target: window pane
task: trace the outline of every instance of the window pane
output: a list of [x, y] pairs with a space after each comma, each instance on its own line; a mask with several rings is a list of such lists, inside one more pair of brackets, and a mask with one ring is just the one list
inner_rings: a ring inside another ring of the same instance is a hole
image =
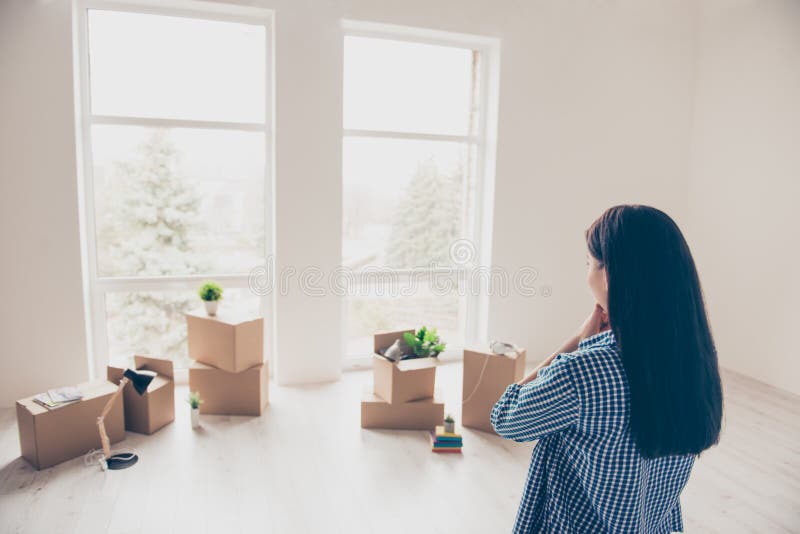
[[265, 122], [265, 73], [266, 69], [265, 32], [264, 26], [156, 15], [97, 10], [91, 9], [88, 18], [92, 114], [106, 115], [243, 122]]
[[464, 338], [461, 328], [459, 298], [455, 292], [444, 296], [433, 294], [424, 284], [410, 296], [389, 296], [351, 297], [347, 299], [347, 357], [361, 357], [373, 353], [373, 336], [376, 332], [418, 328], [424, 325], [436, 328], [442, 340], [452, 349], [463, 346]]
[[472, 114], [473, 90], [473, 64], [478, 55], [467, 49], [381, 39], [347, 36], [344, 41], [344, 127], [348, 129], [361, 129], [457, 135], [468, 135], [473, 129], [474, 118]]
[[110, 125], [94, 125], [92, 129], [92, 140], [98, 268], [101, 276], [174, 275], [201, 273], [245, 273], [263, 262], [265, 211], [264, 188], [264, 135], [258, 132], [188, 129], [163, 129]]
[[[120, 292], [108, 293], [105, 298], [108, 340], [109, 344], [109, 361], [117, 363], [132, 363], [131, 357], [135, 354], [169, 357], [179, 367], [188, 367], [189, 360], [186, 339], [186, 329], [185, 312], [203, 307], [194, 290], [181, 291], [141, 292]], [[246, 289], [226, 289], [219, 305], [221, 309], [228, 309], [249, 314], [258, 314], [259, 298]]]
[[344, 141], [343, 164], [343, 264], [354, 269], [369, 265], [399, 268], [423, 267], [435, 262], [441, 266], [450, 264], [449, 247], [457, 239], [469, 237], [466, 214], [472, 193], [471, 164], [474, 146], [448, 142], [345, 137]]

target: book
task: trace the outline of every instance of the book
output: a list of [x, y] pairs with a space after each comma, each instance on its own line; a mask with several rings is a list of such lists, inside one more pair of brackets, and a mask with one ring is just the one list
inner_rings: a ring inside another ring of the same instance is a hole
[[460, 453], [462, 452], [462, 448], [458, 447], [460, 448], [432, 448], [432, 452], [439, 453]]
[[43, 393], [35, 396], [33, 401], [42, 406], [48, 409], [56, 409], [68, 405], [75, 403], [79, 400], [77, 399], [72, 401], [58, 402], [54, 402], [47, 393]]
[[454, 433], [444, 432], [444, 426], [436, 426], [435, 433], [436, 438], [441, 440], [456, 439], [460, 440], [462, 438], [461, 434], [453, 432]]
[[79, 400], [83, 398], [83, 393], [76, 387], [70, 386], [54, 389], [50, 389], [47, 393], [52, 401], [56, 403], [61, 403]]
[[54, 409], [77, 402], [83, 398], [83, 393], [77, 388], [73, 386], [59, 388], [48, 390], [48, 392], [36, 395], [33, 400], [38, 404], [48, 409]]
[[463, 442], [461, 438], [455, 439], [451, 439], [443, 440], [438, 438], [431, 432], [431, 441], [432, 445], [444, 447], [459, 447], [463, 445]]

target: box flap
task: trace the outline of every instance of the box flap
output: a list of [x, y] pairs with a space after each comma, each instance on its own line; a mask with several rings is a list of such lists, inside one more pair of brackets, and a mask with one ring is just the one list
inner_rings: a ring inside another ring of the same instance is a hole
[[115, 384], [119, 384], [124, 375], [125, 368], [109, 365], [107, 367], [107, 380]]
[[155, 391], [161, 388], [169, 385], [172, 381], [172, 380], [163, 376], [159, 375], [158, 374], [148, 386], [146, 393], [150, 393]]
[[[371, 388], [365, 388], [362, 393], [362, 402], [369, 403], [373, 403], [385, 405], [390, 405], [388, 402], [374, 393]], [[411, 401], [401, 404], [443, 404], [444, 401], [441, 396], [441, 392], [437, 389], [434, 393], [435, 397]]]
[[440, 363], [437, 357], [428, 357], [426, 358], [418, 358], [403, 360], [395, 364], [400, 371], [410, 371], [435, 367]]
[[473, 346], [469, 346], [464, 349], [465, 352], [470, 352], [479, 354], [484, 355], [509, 358], [515, 360], [526, 353], [526, 349], [522, 347], [517, 347], [517, 352], [509, 355], [495, 354], [490, 349], [486, 348], [477, 348]]
[[173, 363], [170, 359], [152, 357], [139, 355], [135, 355], [134, 358], [136, 369], [148, 370], [156, 372], [159, 375], [172, 379], [174, 376], [174, 370]]
[[233, 326], [248, 322], [263, 320], [261, 316], [246, 313], [227, 309], [220, 309], [216, 316], [210, 316], [203, 310], [194, 310], [186, 313], [186, 317], [191, 317], [213, 321]]
[[203, 370], [207, 369], [211, 370], [212, 369], [217, 369], [215, 367], [195, 361], [192, 361], [192, 362], [189, 367], [191, 369], [203, 369]]

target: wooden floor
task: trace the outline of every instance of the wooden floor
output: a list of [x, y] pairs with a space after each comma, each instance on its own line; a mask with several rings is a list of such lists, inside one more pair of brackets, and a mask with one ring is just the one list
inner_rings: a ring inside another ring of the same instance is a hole
[[[368, 372], [349, 372], [340, 382], [315, 386], [271, 389], [271, 405], [261, 418], [204, 416], [202, 430], [191, 431], [184, 387], [178, 388], [177, 421], [150, 437], [130, 433], [122, 445], [136, 449], [142, 459], [130, 470], [104, 473], [95, 467], [86, 467], [80, 458], [37, 473], [20, 457], [13, 409], [0, 409], [0, 528], [2, 532], [47, 533], [154, 533], [159, 532], [214, 533], [251, 532], [298, 533], [358, 532], [403, 533], [504, 533], [511, 529], [532, 446], [512, 443], [480, 432], [464, 431], [464, 455], [432, 455], [425, 432], [360, 430], [359, 425], [359, 397], [371, 378]], [[800, 399], [737, 375], [726, 373], [726, 423], [721, 445], [702, 456], [682, 497], [687, 533], [765, 533], [800, 532]], [[437, 381], [447, 403], [447, 409], [457, 415], [460, 392], [460, 364], [440, 366]]]

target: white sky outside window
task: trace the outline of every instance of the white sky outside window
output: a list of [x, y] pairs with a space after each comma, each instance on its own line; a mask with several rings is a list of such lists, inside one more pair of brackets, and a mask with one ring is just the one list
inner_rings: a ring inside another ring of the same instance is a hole
[[346, 36], [344, 47], [344, 129], [357, 129], [457, 135], [468, 135], [470, 106], [472, 94], [472, 50], [466, 49], [393, 40]]
[[92, 114], [105, 115], [235, 122], [265, 122], [265, 30], [263, 26], [156, 15], [97, 10], [89, 10], [90, 65]]

